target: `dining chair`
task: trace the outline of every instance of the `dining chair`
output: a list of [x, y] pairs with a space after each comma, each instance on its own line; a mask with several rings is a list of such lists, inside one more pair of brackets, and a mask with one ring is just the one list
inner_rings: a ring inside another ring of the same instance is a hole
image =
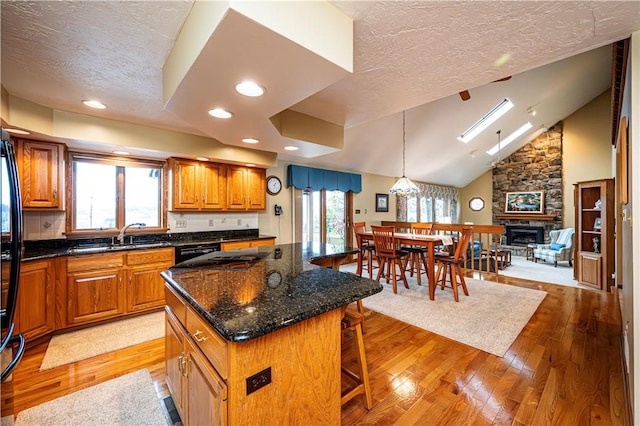
[[[371, 227], [378, 261], [379, 269], [376, 279], [378, 281], [384, 276], [388, 284], [391, 278], [394, 293], [397, 293], [397, 279], [399, 276], [407, 289], [409, 288], [405, 274], [405, 266], [403, 262], [408, 252], [399, 248], [395, 235], [394, 226], [371, 226]], [[396, 266], [400, 272], [396, 274]]]
[[[406, 264], [407, 269], [412, 277], [415, 271], [418, 285], [421, 285], [421, 276], [422, 272], [428, 275], [427, 260], [427, 248], [423, 246], [408, 245], [401, 248], [409, 253]], [[428, 235], [432, 233], [433, 223], [419, 223], [411, 223], [410, 232], [414, 234]]]
[[[357, 257], [357, 265], [356, 274], [362, 276], [365, 259], [369, 278], [372, 279], [373, 269], [377, 268], [379, 267], [373, 265], [375, 250], [374, 244], [368, 241], [362, 241], [358, 234], [361, 233], [366, 232], [366, 222], [354, 222], [353, 224], [354, 236], [356, 240], [359, 251]], [[363, 316], [362, 327], [362, 332], [366, 334], [366, 326], [364, 320], [364, 309], [362, 300], [356, 300], [357, 311]]]
[[367, 271], [370, 279], [372, 279], [373, 269], [378, 267], [373, 265], [373, 261], [375, 253], [375, 246], [373, 243], [366, 241], [362, 241], [358, 234], [366, 232], [366, 222], [355, 222], [353, 225], [354, 236], [356, 240], [359, 251], [357, 258], [357, 267], [356, 274], [361, 276], [366, 262]]
[[458, 285], [462, 286], [463, 291], [465, 295], [469, 295], [462, 269], [462, 265], [466, 258], [466, 254], [469, 243], [472, 237], [472, 227], [465, 227], [460, 234], [453, 254], [448, 256], [441, 255], [435, 257], [438, 265], [436, 273], [436, 283], [440, 281], [442, 290], [446, 286], [447, 280], [447, 270], [450, 279], [451, 287], [452, 287], [455, 301], [459, 302], [458, 291]]

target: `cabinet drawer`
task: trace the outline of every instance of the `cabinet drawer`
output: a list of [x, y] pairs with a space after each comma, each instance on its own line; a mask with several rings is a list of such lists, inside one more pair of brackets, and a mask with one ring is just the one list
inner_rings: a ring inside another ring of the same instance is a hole
[[123, 253], [105, 253], [103, 254], [84, 255], [76, 256], [70, 256], [67, 260], [67, 272], [75, 272], [122, 267], [124, 263]]
[[194, 341], [196, 345], [200, 348], [212, 365], [223, 379], [227, 380], [227, 342], [220, 336], [194, 312], [191, 308], [187, 306], [187, 331]]
[[155, 263], [162, 263], [169, 262], [174, 263], [174, 252], [172, 247], [167, 248], [143, 250], [138, 250], [127, 253], [127, 265], [141, 265]]
[[186, 324], [186, 308], [184, 303], [181, 299], [168, 284], [165, 284], [165, 302], [167, 306], [171, 309], [173, 313], [183, 326]]

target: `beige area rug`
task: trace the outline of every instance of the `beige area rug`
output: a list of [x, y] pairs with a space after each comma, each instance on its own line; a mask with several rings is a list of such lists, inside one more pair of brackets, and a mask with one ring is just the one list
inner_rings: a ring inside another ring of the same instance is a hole
[[20, 412], [16, 419], [15, 426], [50, 425], [80, 425], [84, 426], [146, 425], [162, 426], [168, 424], [148, 370], [143, 369], [73, 393], [50, 401]]
[[50, 341], [39, 371], [51, 369], [63, 365], [90, 358], [102, 354], [152, 340], [164, 337], [164, 311], [144, 315], [54, 336]]
[[[465, 296], [460, 288], [460, 302], [454, 302], [452, 289], [448, 288], [443, 289], [437, 288], [434, 302], [430, 300], [426, 283], [418, 287], [416, 280], [408, 276], [410, 289], [405, 289], [402, 283], [398, 283], [398, 294], [393, 294], [391, 284], [383, 283], [383, 291], [367, 298], [363, 299], [363, 305], [367, 308], [440, 335], [501, 357], [506, 353], [546, 295], [546, 292], [509, 285], [466, 278], [466, 281], [470, 296]], [[352, 271], [356, 268], [353, 264], [342, 266], [341, 271]]]
[[500, 275], [561, 285], [573, 287], [577, 287], [584, 288], [577, 281], [573, 279], [573, 267], [569, 266], [567, 262], [559, 262], [556, 268], [552, 262], [533, 262], [522, 256], [512, 256], [512, 261], [510, 266], [499, 272]]

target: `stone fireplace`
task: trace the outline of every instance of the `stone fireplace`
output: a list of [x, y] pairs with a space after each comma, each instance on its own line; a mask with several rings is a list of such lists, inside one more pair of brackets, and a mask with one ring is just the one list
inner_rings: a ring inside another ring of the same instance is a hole
[[[493, 223], [505, 226], [507, 248], [513, 249], [515, 255], [523, 255], [528, 243], [549, 243], [549, 230], [563, 229], [563, 169], [562, 146], [562, 122], [559, 122], [548, 130], [526, 145], [503, 160], [493, 168], [493, 198], [492, 203]], [[544, 191], [544, 210], [542, 214], [511, 214], [505, 213], [505, 193], [521, 191]]]

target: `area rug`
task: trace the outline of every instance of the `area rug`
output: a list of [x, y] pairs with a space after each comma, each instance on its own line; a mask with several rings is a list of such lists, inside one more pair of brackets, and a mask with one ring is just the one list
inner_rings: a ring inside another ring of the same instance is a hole
[[86, 359], [102, 354], [152, 340], [164, 337], [164, 311], [144, 315], [54, 336], [50, 341], [39, 371], [51, 369], [63, 365]]
[[124, 425], [168, 425], [160, 401], [156, 394], [150, 374], [148, 370], [143, 369], [47, 402], [20, 412], [16, 419], [15, 426], [52, 425], [81, 425], [85, 426]]
[[466, 281], [470, 296], [465, 296], [460, 288], [459, 302], [455, 302], [451, 288], [437, 289], [434, 302], [429, 299], [427, 284], [418, 286], [414, 279], [410, 280], [410, 289], [406, 289], [400, 282], [398, 285], [398, 293], [394, 295], [390, 284], [383, 284], [383, 291], [367, 298], [363, 299], [363, 305], [367, 308], [440, 335], [501, 357], [506, 353], [546, 295], [547, 292], [487, 281], [483, 281], [467, 278]]
[[581, 287], [576, 280], [573, 279], [573, 267], [569, 266], [567, 262], [560, 262], [556, 268], [552, 262], [533, 262], [522, 256], [512, 256], [511, 265], [500, 271], [500, 275], [561, 285], [573, 287]]

